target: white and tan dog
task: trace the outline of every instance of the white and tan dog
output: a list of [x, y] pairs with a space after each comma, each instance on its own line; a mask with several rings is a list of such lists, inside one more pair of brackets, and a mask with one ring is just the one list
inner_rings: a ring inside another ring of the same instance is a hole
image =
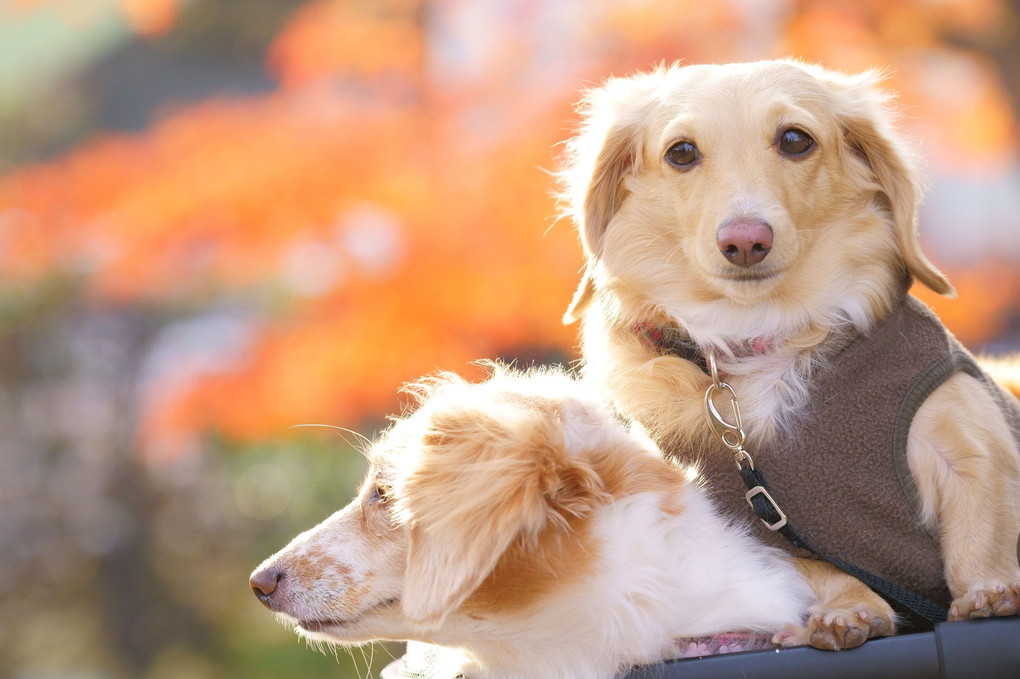
[[[563, 175], [565, 208], [578, 227], [587, 258], [586, 272], [565, 320], [581, 318], [586, 377], [605, 388], [617, 408], [643, 425], [669, 454], [727, 455], [705, 422], [703, 398], [710, 379], [694, 362], [663, 348], [662, 334], [678, 335], [698, 353], [717, 352], [721, 374], [738, 396], [751, 453], [776, 454], [765, 471], [792, 475], [784, 497], [804, 496], [801, 526], [836, 508], [838, 525], [815, 525], [819, 532], [864, 534], [865, 547], [896, 551], [896, 539], [867, 536], [900, 516], [932, 551], [933, 574], [919, 586], [951, 592], [950, 619], [1015, 614], [1020, 606], [1020, 571], [1014, 551], [1020, 524], [1020, 411], [1015, 397], [995, 387], [930, 314], [904, 292], [913, 279], [942, 294], [953, 294], [949, 281], [922, 254], [914, 232], [922, 182], [914, 152], [894, 128], [894, 114], [875, 72], [849, 76], [791, 61], [713, 66], [662, 67], [633, 77], [612, 79], [585, 97], [581, 132], [570, 142]], [[840, 648], [891, 629], [891, 609], [850, 598], [834, 609], [818, 609], [810, 624], [816, 646]], [[892, 384], [901, 359], [913, 358], [914, 340], [904, 329], [923, 324], [932, 345], [944, 344], [939, 371], [920, 373], [915, 387], [904, 377], [903, 392], [864, 389], [860, 380]], [[876, 443], [874, 455], [903, 478], [865, 478], [873, 469], [856, 444], [886, 425], [896, 435]], [[894, 484], [901, 512], [869, 506], [872, 487]], [[841, 389], [828, 372], [853, 353], [853, 372], [843, 379], [864, 395]], [[795, 462], [782, 457], [798, 441], [828, 455]], [[846, 418], [845, 437], [834, 441], [818, 429]], [[883, 569], [883, 554], [844, 554], [844, 560], [871, 559]], [[739, 485], [731, 457], [715, 466]], [[841, 473], [860, 485], [843, 500]], [[827, 583], [835, 592], [852, 581], [836, 575]], [[1020, 393], [1020, 371], [1013, 360], [1013, 394]], [[870, 350], [867, 342], [884, 333], [886, 346]], [[835, 470], [817, 485], [807, 476]], [[815, 407], [831, 408], [819, 425]]]
[[457, 650], [457, 662], [471, 678], [609, 679], [636, 665], [678, 656], [680, 639], [738, 630], [780, 633], [776, 641], [791, 644], [805, 641], [801, 624], [814, 597], [789, 556], [752, 539], [718, 513], [689, 471], [666, 461], [653, 443], [635, 436], [584, 386], [556, 370], [526, 374], [496, 368], [488, 381], [472, 384], [448, 375], [416, 385], [422, 404], [412, 415], [400, 419], [367, 451], [372, 467], [356, 500], [264, 562], [250, 577], [256, 597], [304, 636], [327, 642], [354, 644], [378, 640], [418, 640]]

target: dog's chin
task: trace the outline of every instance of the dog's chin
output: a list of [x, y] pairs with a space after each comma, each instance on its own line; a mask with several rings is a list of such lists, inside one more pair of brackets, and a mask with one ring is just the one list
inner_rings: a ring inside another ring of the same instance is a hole
[[362, 626], [380, 613], [389, 610], [398, 603], [398, 599], [391, 598], [372, 605], [353, 615], [347, 617], [312, 619], [296, 619], [296, 630], [303, 636], [315, 639], [341, 641], [348, 641], [363, 635]]

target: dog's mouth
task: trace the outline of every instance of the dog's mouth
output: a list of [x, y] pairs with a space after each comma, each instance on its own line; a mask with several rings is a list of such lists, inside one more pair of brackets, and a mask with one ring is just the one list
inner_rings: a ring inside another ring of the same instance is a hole
[[753, 267], [749, 269], [741, 269], [729, 268], [717, 273], [718, 277], [727, 281], [738, 282], [758, 282], [773, 279], [779, 276], [782, 272], [772, 267]]
[[381, 609], [390, 607], [398, 602], [398, 599], [394, 597], [370, 606], [350, 617], [344, 618], [315, 619], [298, 621], [298, 628], [307, 632], [326, 632], [331, 629], [337, 629], [351, 626], [359, 622], [366, 616]]

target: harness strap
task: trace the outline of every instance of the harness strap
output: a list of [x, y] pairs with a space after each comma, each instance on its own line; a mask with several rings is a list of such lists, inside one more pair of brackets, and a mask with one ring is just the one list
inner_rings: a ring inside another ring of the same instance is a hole
[[830, 556], [814, 547], [810, 542], [794, 529], [773, 499], [768, 490], [768, 485], [762, 472], [749, 466], [741, 466], [740, 472], [743, 482], [748, 489], [747, 500], [758, 517], [771, 529], [779, 533], [794, 546], [807, 550], [836, 567], [861, 581], [893, 605], [907, 609], [931, 623], [945, 622], [947, 618], [947, 611], [936, 603], [914, 592], [835, 557]]

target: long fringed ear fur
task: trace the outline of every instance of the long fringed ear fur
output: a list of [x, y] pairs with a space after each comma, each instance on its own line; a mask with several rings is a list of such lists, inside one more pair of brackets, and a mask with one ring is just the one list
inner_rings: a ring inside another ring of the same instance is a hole
[[624, 177], [640, 170], [643, 151], [642, 134], [647, 116], [668, 69], [661, 67], [653, 71], [628, 78], [612, 78], [603, 85], [588, 92], [578, 107], [583, 122], [579, 133], [567, 143], [564, 166], [558, 176], [564, 188], [561, 197], [565, 213], [570, 216], [578, 229], [587, 263], [582, 281], [563, 319], [567, 323], [577, 320], [594, 298], [593, 261], [601, 254], [601, 242], [610, 221], [626, 197], [623, 188]]
[[415, 463], [398, 492], [398, 511], [411, 528], [402, 605], [406, 617], [415, 622], [435, 629], [492, 573], [504, 552], [519, 540], [531, 545], [543, 531], [564, 528], [571, 517], [582, 517], [608, 498], [600, 478], [588, 464], [565, 453], [562, 430], [555, 416], [506, 404], [501, 408], [465, 409], [433, 415]]
[[594, 299], [596, 294], [596, 290], [593, 275], [591, 269], [593, 265], [590, 259], [585, 267], [580, 284], [575, 292], [570, 304], [567, 309], [562, 318], [563, 323], [568, 325], [579, 320], [586, 309], [590, 306]]
[[934, 292], [949, 297], [955, 296], [955, 290], [945, 276], [927, 258], [921, 250], [917, 235], [917, 207], [923, 192], [922, 176], [915, 154], [893, 126], [895, 116], [890, 107], [890, 95], [882, 91], [878, 85], [882, 78], [880, 72], [870, 71], [856, 76], [828, 77], [829, 84], [837, 90], [843, 108], [839, 113], [846, 147], [866, 163], [887, 201], [901, 256], [908, 272]]

